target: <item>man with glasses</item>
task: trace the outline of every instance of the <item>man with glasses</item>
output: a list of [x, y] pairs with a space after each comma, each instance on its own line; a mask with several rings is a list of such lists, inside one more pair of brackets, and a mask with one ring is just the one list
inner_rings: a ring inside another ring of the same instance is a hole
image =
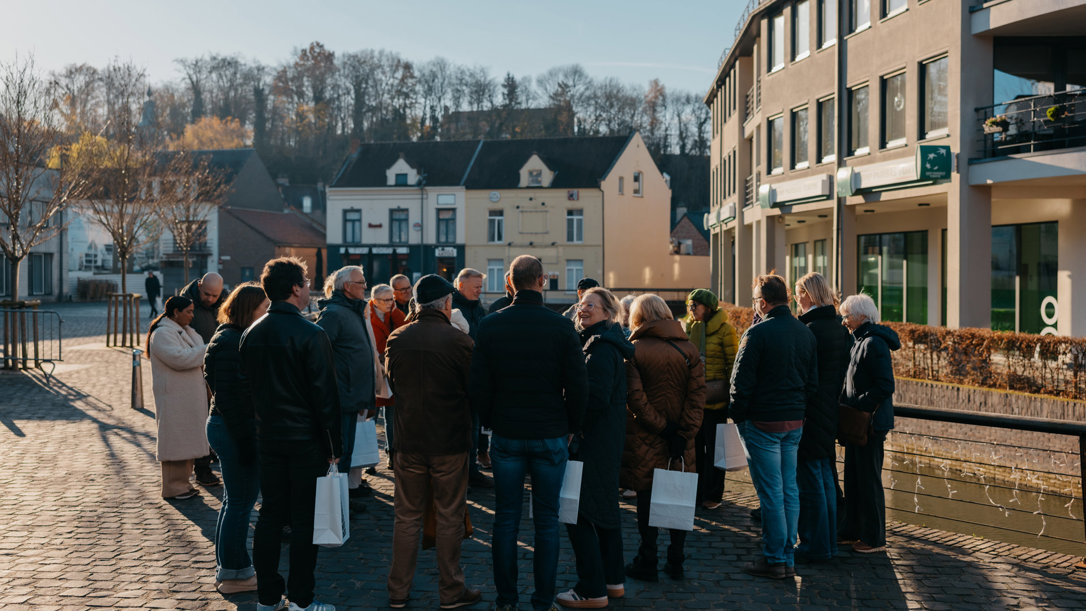
[[406, 275], [400, 274], [396, 274], [390, 279], [389, 284], [393, 289], [396, 306], [405, 316], [411, 313], [410, 307], [412, 296], [412, 285], [410, 280]]
[[818, 386], [816, 340], [812, 332], [791, 314], [787, 285], [779, 275], [764, 275], [757, 278], [754, 288], [753, 309], [764, 318], [762, 322], [749, 328], [741, 339], [731, 379], [729, 416], [738, 424], [748, 452], [751, 477], [760, 501], [763, 530], [762, 555], [744, 570], [755, 576], [782, 579], [795, 575], [794, 556], [799, 514], [799, 496], [796, 477], [798, 452], [808, 400], [816, 393]]
[[484, 425], [493, 429], [490, 454], [495, 482], [496, 502], [492, 550], [493, 570], [497, 592], [496, 609], [508, 610], [517, 608], [517, 536], [521, 515], [525, 473], [531, 473], [533, 512], [535, 524], [534, 551], [535, 591], [530, 601], [535, 610], [549, 610], [554, 600], [559, 547], [558, 498], [568, 456], [568, 435], [580, 431], [588, 398], [587, 372], [580, 342], [572, 322], [544, 306], [542, 292], [547, 281], [540, 259], [525, 254], [512, 261], [511, 272], [515, 293], [512, 304], [479, 322], [470, 378], [471, 400]]
[[[283, 257], [266, 263], [260, 281], [271, 303], [267, 313], [244, 332], [240, 343], [241, 365], [257, 423], [258, 451], [262, 503], [253, 541], [253, 560], [258, 582], [258, 611], [274, 611], [286, 608], [284, 592], [290, 601], [290, 608], [311, 611], [334, 611], [334, 606], [314, 601], [317, 548], [312, 542], [316, 482], [342, 454], [341, 427], [338, 392], [331, 344], [323, 329], [303, 318], [300, 310], [308, 304], [310, 292], [305, 263], [297, 258]], [[278, 573], [283, 526], [291, 525], [288, 580]]]
[[[480, 320], [489, 314], [480, 301], [485, 275], [474, 268], [463, 268], [456, 277], [452, 303], [453, 307], [461, 312], [468, 324], [468, 334], [474, 341]], [[480, 467], [487, 468], [491, 467], [488, 449], [489, 445], [486, 435], [482, 435], [478, 414], [473, 419], [472, 447], [469, 456], [469, 485], [474, 488], [493, 488], [493, 481], [481, 473]]]
[[[356, 422], [361, 412], [370, 418], [376, 409], [375, 381], [376, 349], [366, 323], [368, 315], [365, 311], [367, 283], [362, 267], [350, 265], [336, 270], [326, 279], [324, 290], [326, 298], [318, 301], [320, 309], [316, 323], [326, 334], [333, 347], [335, 375], [339, 391], [342, 435], [343, 439], [343, 459], [339, 463], [339, 471], [350, 475], [349, 485], [352, 498], [372, 494], [370, 487], [362, 485], [362, 467], [351, 468], [350, 462], [355, 440]], [[364, 510], [364, 506], [355, 506], [360, 510]]]

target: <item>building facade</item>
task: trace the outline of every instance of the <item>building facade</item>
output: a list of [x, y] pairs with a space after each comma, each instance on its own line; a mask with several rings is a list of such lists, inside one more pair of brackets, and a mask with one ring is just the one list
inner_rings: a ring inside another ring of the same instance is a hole
[[713, 284], [727, 302], [749, 303], [753, 276], [773, 270], [793, 281], [810, 270], [824, 273], [845, 295], [863, 291], [875, 297], [885, 320], [1086, 336], [1086, 283], [1071, 278], [1086, 275], [1086, 116], [1086, 0], [753, 0], [745, 12], [705, 100], [712, 110], [711, 207], [703, 222], [710, 231]]

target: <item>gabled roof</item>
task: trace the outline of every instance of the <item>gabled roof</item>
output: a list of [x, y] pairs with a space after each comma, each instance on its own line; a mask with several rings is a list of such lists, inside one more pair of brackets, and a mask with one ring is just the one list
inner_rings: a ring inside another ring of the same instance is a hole
[[[249, 160], [256, 155], [255, 149], [247, 148], [243, 149], [193, 150], [188, 152], [193, 156], [193, 161], [207, 159], [210, 167], [223, 173], [225, 179], [228, 183], [232, 182]], [[161, 163], [173, 157], [178, 152], [162, 150], [155, 153], [157, 160]]]
[[309, 196], [311, 200], [313, 211], [326, 209], [325, 198], [325, 192], [323, 188], [316, 185], [292, 185], [278, 185], [279, 192], [282, 196], [285, 203], [299, 211], [303, 209], [303, 201], [304, 197]]
[[674, 235], [676, 231], [684, 222], [688, 224], [704, 238], [707, 242], [709, 238], [709, 230], [704, 228], [704, 224], [699, 219], [695, 219], [693, 213], [686, 213], [673, 224], [671, 228], [671, 235]]
[[220, 211], [233, 217], [265, 237], [277, 246], [312, 247], [326, 247], [326, 235], [303, 215], [291, 210], [280, 212], [252, 209], [224, 207]]
[[335, 188], [370, 187], [387, 187], [386, 171], [401, 157], [416, 170], [426, 175], [425, 182], [426, 186], [459, 186], [480, 144], [480, 140], [463, 140], [459, 141], [435, 141], [368, 143], [361, 145], [346, 161], [331, 186]]
[[505, 189], [520, 187], [520, 169], [536, 153], [555, 175], [549, 188], [597, 188], [632, 136], [627, 136], [546, 138], [511, 140], [485, 140], [463, 183], [467, 189]]

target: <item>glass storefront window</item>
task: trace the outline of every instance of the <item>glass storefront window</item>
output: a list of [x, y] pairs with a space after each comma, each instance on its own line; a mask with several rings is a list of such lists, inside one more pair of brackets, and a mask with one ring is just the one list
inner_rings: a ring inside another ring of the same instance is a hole
[[858, 290], [872, 297], [879, 309], [882, 320], [899, 321], [927, 324], [927, 231], [863, 235], [858, 237]]
[[807, 263], [807, 244], [806, 242], [792, 244], [791, 249], [790, 271], [789, 286], [793, 287], [802, 276], [806, 275], [808, 270]]
[[993, 330], [1043, 333], [1050, 326], [1054, 331], [1056, 313], [1058, 254], [1058, 222], [1047, 222], [1017, 225], [995, 226], [992, 230], [991, 322]]

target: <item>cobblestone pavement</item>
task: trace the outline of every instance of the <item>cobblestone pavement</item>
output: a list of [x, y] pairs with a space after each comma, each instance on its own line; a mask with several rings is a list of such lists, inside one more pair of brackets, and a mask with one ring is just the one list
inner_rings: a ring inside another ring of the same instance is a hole
[[[67, 306], [61, 308], [67, 327], [80, 332], [66, 335], [64, 360], [50, 380], [38, 373], [0, 372], [0, 517], [0, 609], [166, 608], [171, 609], [253, 609], [253, 594], [224, 597], [214, 590], [213, 532], [222, 488], [206, 490], [197, 499], [171, 504], [159, 499], [159, 469], [154, 459], [154, 419], [148, 366], [143, 367], [146, 409], [138, 412], [129, 408], [130, 357], [125, 351], [106, 348], [93, 307]], [[898, 523], [889, 526], [889, 552], [871, 557], [844, 552], [834, 565], [799, 566], [797, 579], [775, 582], [748, 577], [741, 568], [756, 555], [758, 537], [747, 511], [756, 503], [749, 488], [731, 480], [723, 509], [698, 512], [695, 532], [688, 538], [687, 580], [678, 583], [661, 576], [660, 584], [627, 583], [626, 598], [614, 602], [613, 607], [670, 609], [882, 607], [939, 609], [962, 608], [1086, 608], [1086, 572], [1072, 568], [1078, 558]], [[340, 549], [320, 551], [317, 597], [342, 609], [374, 609], [386, 607], [385, 580], [391, 552], [393, 486], [390, 473], [382, 468], [372, 480], [378, 494], [366, 501], [368, 511], [352, 517], [350, 542]], [[469, 493], [475, 536], [463, 545], [463, 565], [469, 584], [483, 589], [487, 609], [494, 599], [489, 548], [493, 495], [487, 491]], [[422, 552], [409, 608], [437, 608], [437, 575], [433, 552]], [[523, 604], [531, 594], [531, 526], [522, 524], [520, 569]], [[573, 555], [563, 534], [558, 591], [575, 583]], [[624, 531], [627, 560], [637, 547], [632, 505], [625, 505]]]

